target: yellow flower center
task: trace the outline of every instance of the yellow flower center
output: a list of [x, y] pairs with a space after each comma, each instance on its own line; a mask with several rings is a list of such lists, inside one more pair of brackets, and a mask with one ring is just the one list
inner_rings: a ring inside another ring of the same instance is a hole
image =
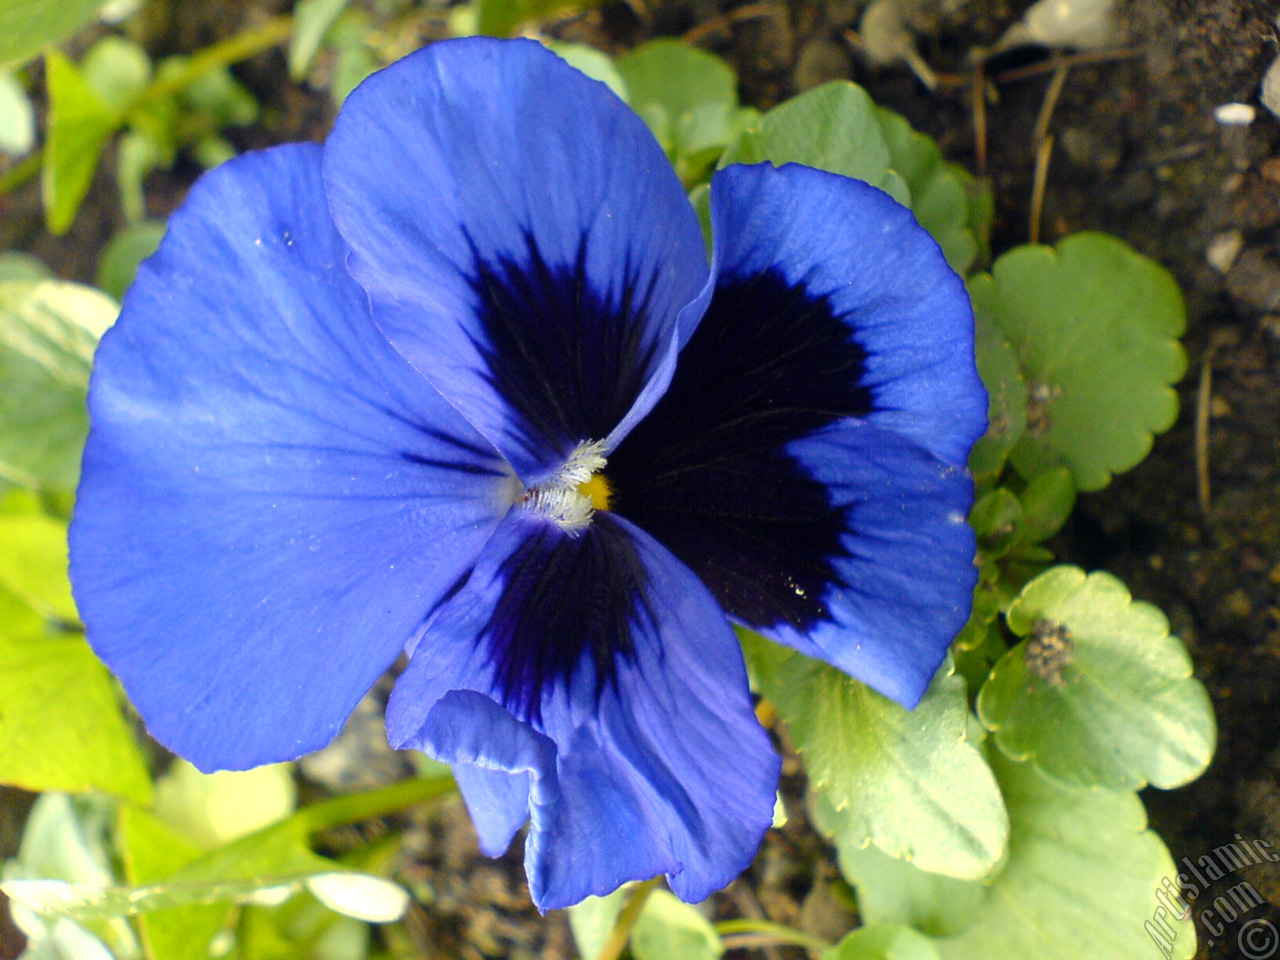
[[607, 480], [602, 473], [593, 473], [587, 480], [577, 485], [576, 489], [578, 493], [590, 499], [592, 510], [608, 510], [611, 496], [611, 490]]

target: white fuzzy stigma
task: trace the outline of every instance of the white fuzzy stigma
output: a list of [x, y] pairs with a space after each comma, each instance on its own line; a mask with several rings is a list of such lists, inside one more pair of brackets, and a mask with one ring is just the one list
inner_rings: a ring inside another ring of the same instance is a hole
[[594, 514], [592, 498], [578, 489], [607, 463], [603, 453], [603, 444], [599, 441], [582, 441], [578, 445], [555, 475], [545, 483], [525, 490], [520, 499], [521, 505], [554, 522], [572, 536], [579, 536], [589, 525]]

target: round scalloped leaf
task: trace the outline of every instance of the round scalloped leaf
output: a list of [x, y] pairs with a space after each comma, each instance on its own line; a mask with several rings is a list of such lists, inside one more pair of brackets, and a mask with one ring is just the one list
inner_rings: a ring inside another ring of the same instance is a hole
[[975, 910], [983, 898], [983, 885], [978, 881], [957, 879], [923, 871], [913, 864], [889, 856], [871, 846], [861, 850], [848, 848], [838, 850], [838, 862], [842, 874], [856, 889], [856, 898], [860, 920], [869, 925], [906, 925], [932, 936], [949, 936], [961, 933], [972, 924]]
[[975, 477], [993, 477], [999, 473], [1011, 452], [1026, 430], [1028, 390], [1017, 356], [994, 318], [989, 299], [995, 288], [985, 275], [970, 282], [970, 292], [975, 314], [975, 348], [977, 368], [989, 395], [988, 430], [976, 443], [970, 455], [969, 466]]
[[1154, 434], [1168, 429], [1177, 417], [1178, 401], [1172, 386], [1185, 372], [1186, 359], [1178, 339], [1185, 327], [1185, 312], [1181, 295], [1169, 272], [1113, 237], [1095, 233], [1080, 233], [1064, 239], [1054, 248], [1036, 245], [1019, 246], [998, 259], [990, 274], [974, 278], [970, 288], [975, 302], [990, 311], [1014, 349], [1029, 385], [1028, 428], [1014, 455], [1015, 466], [1028, 475], [1059, 461], [1071, 470], [1081, 491], [1102, 489], [1114, 473], [1132, 468], [1148, 454]]
[[866, 925], [854, 930], [840, 941], [837, 946], [823, 955], [823, 960], [939, 960], [939, 954], [930, 938], [910, 927], [898, 925]]
[[761, 688], [788, 724], [792, 741], [803, 757], [812, 787], [825, 805], [821, 826], [838, 848], [860, 849], [871, 843], [891, 856], [913, 861], [925, 871], [972, 879], [986, 874], [1004, 850], [1009, 825], [995, 780], [979, 749], [967, 738], [967, 687], [948, 659], [940, 669], [920, 703], [911, 712], [827, 664], [793, 653], [776, 670], [756, 672], [767, 676]]
[[1196, 953], [1195, 929], [1189, 915], [1180, 921], [1157, 897], [1178, 873], [1161, 839], [1147, 827], [1146, 812], [1135, 794], [1063, 788], [1040, 776], [1033, 767], [995, 756], [992, 763], [1005, 795], [1011, 819], [1010, 853], [999, 874], [984, 890], [970, 926], [960, 935], [934, 940], [942, 960], [1129, 960], [1162, 954], [1169, 960], [1190, 960]]
[[1192, 676], [1191, 661], [1181, 641], [1170, 635], [1166, 617], [1153, 605], [1133, 601], [1121, 581], [1104, 572], [1086, 574], [1077, 567], [1061, 566], [1049, 570], [1026, 585], [1007, 613], [1007, 623], [1018, 636], [1028, 637], [998, 661], [978, 697], [976, 710], [1002, 752], [1016, 760], [1027, 760], [1051, 778], [1065, 784], [1132, 790], [1150, 784], [1167, 789], [1186, 783], [1201, 774], [1211, 759], [1216, 737], [1212, 708], [1204, 686]]

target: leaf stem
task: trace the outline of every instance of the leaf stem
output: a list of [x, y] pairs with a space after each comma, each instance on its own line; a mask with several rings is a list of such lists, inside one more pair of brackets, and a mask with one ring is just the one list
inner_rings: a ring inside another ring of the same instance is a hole
[[654, 878], [637, 885], [628, 895], [628, 899], [606, 941], [597, 955], [595, 960], [618, 960], [626, 947], [631, 933], [649, 896], [661, 878]]
[[775, 943], [798, 946], [821, 953], [831, 949], [833, 944], [818, 936], [793, 928], [766, 920], [745, 918], [722, 921], [715, 924], [714, 928], [719, 935], [724, 936], [743, 933], [768, 935]]
[[[182, 69], [160, 81], [154, 81], [142, 91], [123, 117], [140, 108], [178, 93], [207, 73], [233, 65], [279, 45], [290, 37], [293, 19], [286, 15], [273, 18], [261, 24], [213, 45], [191, 56]], [[38, 175], [42, 166], [44, 150], [40, 148], [33, 151], [6, 173], [0, 176], [0, 196], [7, 195]]]
[[153, 82], [138, 97], [133, 109], [177, 93], [207, 73], [241, 62], [278, 45], [289, 38], [292, 28], [292, 17], [285, 15], [270, 19], [259, 25], [221, 41], [192, 55], [182, 69], [160, 81]]
[[312, 833], [337, 826], [364, 821], [389, 814], [418, 803], [448, 795], [457, 789], [455, 781], [449, 776], [416, 777], [368, 792], [336, 797], [301, 809], [297, 815], [304, 821], [307, 832]]
[[33, 178], [38, 174], [41, 168], [43, 157], [43, 148], [34, 150], [0, 177], [0, 196], [6, 195]]

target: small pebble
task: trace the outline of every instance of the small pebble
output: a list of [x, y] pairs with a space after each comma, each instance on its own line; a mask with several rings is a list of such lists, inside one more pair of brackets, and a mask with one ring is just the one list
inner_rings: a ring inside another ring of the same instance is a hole
[[1271, 157], [1261, 162], [1258, 166], [1258, 173], [1265, 179], [1274, 183], [1280, 183], [1280, 157]]
[[1256, 109], [1247, 103], [1231, 102], [1215, 107], [1214, 116], [1218, 123], [1227, 126], [1247, 126], [1253, 123], [1256, 118]]
[[1277, 58], [1270, 66], [1264, 76], [1261, 84], [1260, 99], [1263, 105], [1267, 107], [1273, 114], [1280, 116], [1280, 58]]
[[1210, 265], [1221, 274], [1225, 275], [1229, 272], [1244, 244], [1244, 237], [1241, 230], [1229, 230], [1218, 234], [1212, 238], [1206, 249], [1205, 256]]

